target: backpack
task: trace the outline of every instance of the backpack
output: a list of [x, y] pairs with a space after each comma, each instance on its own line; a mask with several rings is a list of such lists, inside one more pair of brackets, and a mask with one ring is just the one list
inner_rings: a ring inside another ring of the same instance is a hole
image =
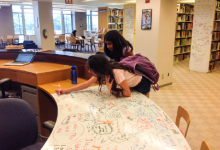
[[146, 78], [150, 81], [152, 86], [154, 90], [159, 90], [159, 85], [157, 83], [159, 78], [159, 74], [153, 63], [146, 57], [142, 55], [138, 54], [137, 54], [134, 56], [127, 57], [121, 60], [120, 63], [123, 63], [121, 64], [129, 66], [134, 70], [135, 74], [144, 76]]

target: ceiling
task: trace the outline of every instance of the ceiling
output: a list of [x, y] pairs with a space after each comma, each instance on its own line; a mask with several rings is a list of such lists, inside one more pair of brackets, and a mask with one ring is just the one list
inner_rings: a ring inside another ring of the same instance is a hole
[[[53, 8], [58, 9], [69, 9], [73, 11], [81, 11], [92, 10], [96, 11], [98, 7], [102, 7], [119, 8], [123, 8], [123, 5], [127, 4], [136, 3], [136, 0], [73, 0], [73, 4], [65, 4], [65, 0], [35, 0], [38, 1], [44, 1], [53, 2]], [[30, 5], [32, 4], [32, 0], [0, 0], [0, 6], [6, 4], [19, 4]], [[184, 3], [191, 3], [191, 4], [195, 2], [195, 0], [177, 0], [177, 2]]]

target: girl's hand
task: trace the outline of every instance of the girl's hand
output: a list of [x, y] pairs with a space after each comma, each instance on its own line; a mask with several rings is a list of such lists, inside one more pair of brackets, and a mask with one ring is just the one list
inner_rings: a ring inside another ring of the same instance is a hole
[[55, 91], [57, 95], [62, 95], [66, 93], [65, 89], [56, 89]]
[[109, 83], [110, 77], [109, 75], [107, 78], [106, 76], [106, 84], [109, 91], [111, 92], [111, 90], [114, 79], [110, 82]]

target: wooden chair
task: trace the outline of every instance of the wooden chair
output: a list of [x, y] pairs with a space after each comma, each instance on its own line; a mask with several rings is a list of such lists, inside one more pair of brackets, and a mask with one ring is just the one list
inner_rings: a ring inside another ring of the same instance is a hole
[[19, 36], [18, 35], [14, 35], [13, 42], [14, 43], [19, 43]]
[[69, 44], [74, 47], [74, 45], [77, 49], [78, 52], [79, 50], [79, 45], [81, 44], [76, 44], [76, 38], [74, 37], [70, 37], [69, 40]]
[[203, 141], [201, 145], [201, 149], [199, 150], [211, 150], [211, 149], [207, 143], [208, 142]]
[[61, 44], [65, 44], [65, 35], [59, 35], [59, 41]]
[[3, 36], [1, 36], [2, 47], [3, 47], [4, 49], [7, 44], [7, 38]]
[[181, 117], [184, 118], [185, 122], [186, 120], [187, 125], [186, 129], [185, 134], [180, 130], [184, 136], [185, 137], [186, 137], [188, 130], [191, 119], [191, 117], [188, 111], [183, 108], [184, 107], [179, 106], [178, 108], [176, 120], [176, 126], [179, 128], [180, 121]]
[[87, 43], [84, 45], [88, 45], [88, 52], [89, 50], [89, 46], [91, 46], [91, 50], [93, 51], [92, 47], [93, 45], [96, 52], [96, 50], [95, 43], [96, 45], [95, 41], [95, 37], [93, 36], [92, 35], [91, 43]]
[[13, 43], [13, 35], [7, 35], [7, 43], [8, 45]]

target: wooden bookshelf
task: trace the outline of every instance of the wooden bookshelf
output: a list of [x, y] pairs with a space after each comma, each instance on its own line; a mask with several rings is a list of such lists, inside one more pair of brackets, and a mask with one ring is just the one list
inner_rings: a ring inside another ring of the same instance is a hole
[[181, 3], [182, 4], [177, 4], [177, 11], [176, 26], [176, 30], [174, 48], [174, 62], [183, 61], [181, 60], [189, 59], [190, 55], [191, 47], [192, 31], [193, 25], [193, 20], [194, 14], [193, 16], [194, 10], [194, 6], [189, 4], [185, 4]]
[[209, 71], [213, 70], [214, 69], [218, 66], [220, 65], [220, 0], [216, 0], [215, 10], [214, 15], [213, 27], [212, 36], [212, 40], [210, 54]]
[[123, 16], [124, 14], [123, 9], [110, 9], [109, 7], [108, 12], [108, 31], [113, 30], [115, 30], [119, 32], [123, 35], [123, 24], [124, 26], [123, 22], [124, 20]]

